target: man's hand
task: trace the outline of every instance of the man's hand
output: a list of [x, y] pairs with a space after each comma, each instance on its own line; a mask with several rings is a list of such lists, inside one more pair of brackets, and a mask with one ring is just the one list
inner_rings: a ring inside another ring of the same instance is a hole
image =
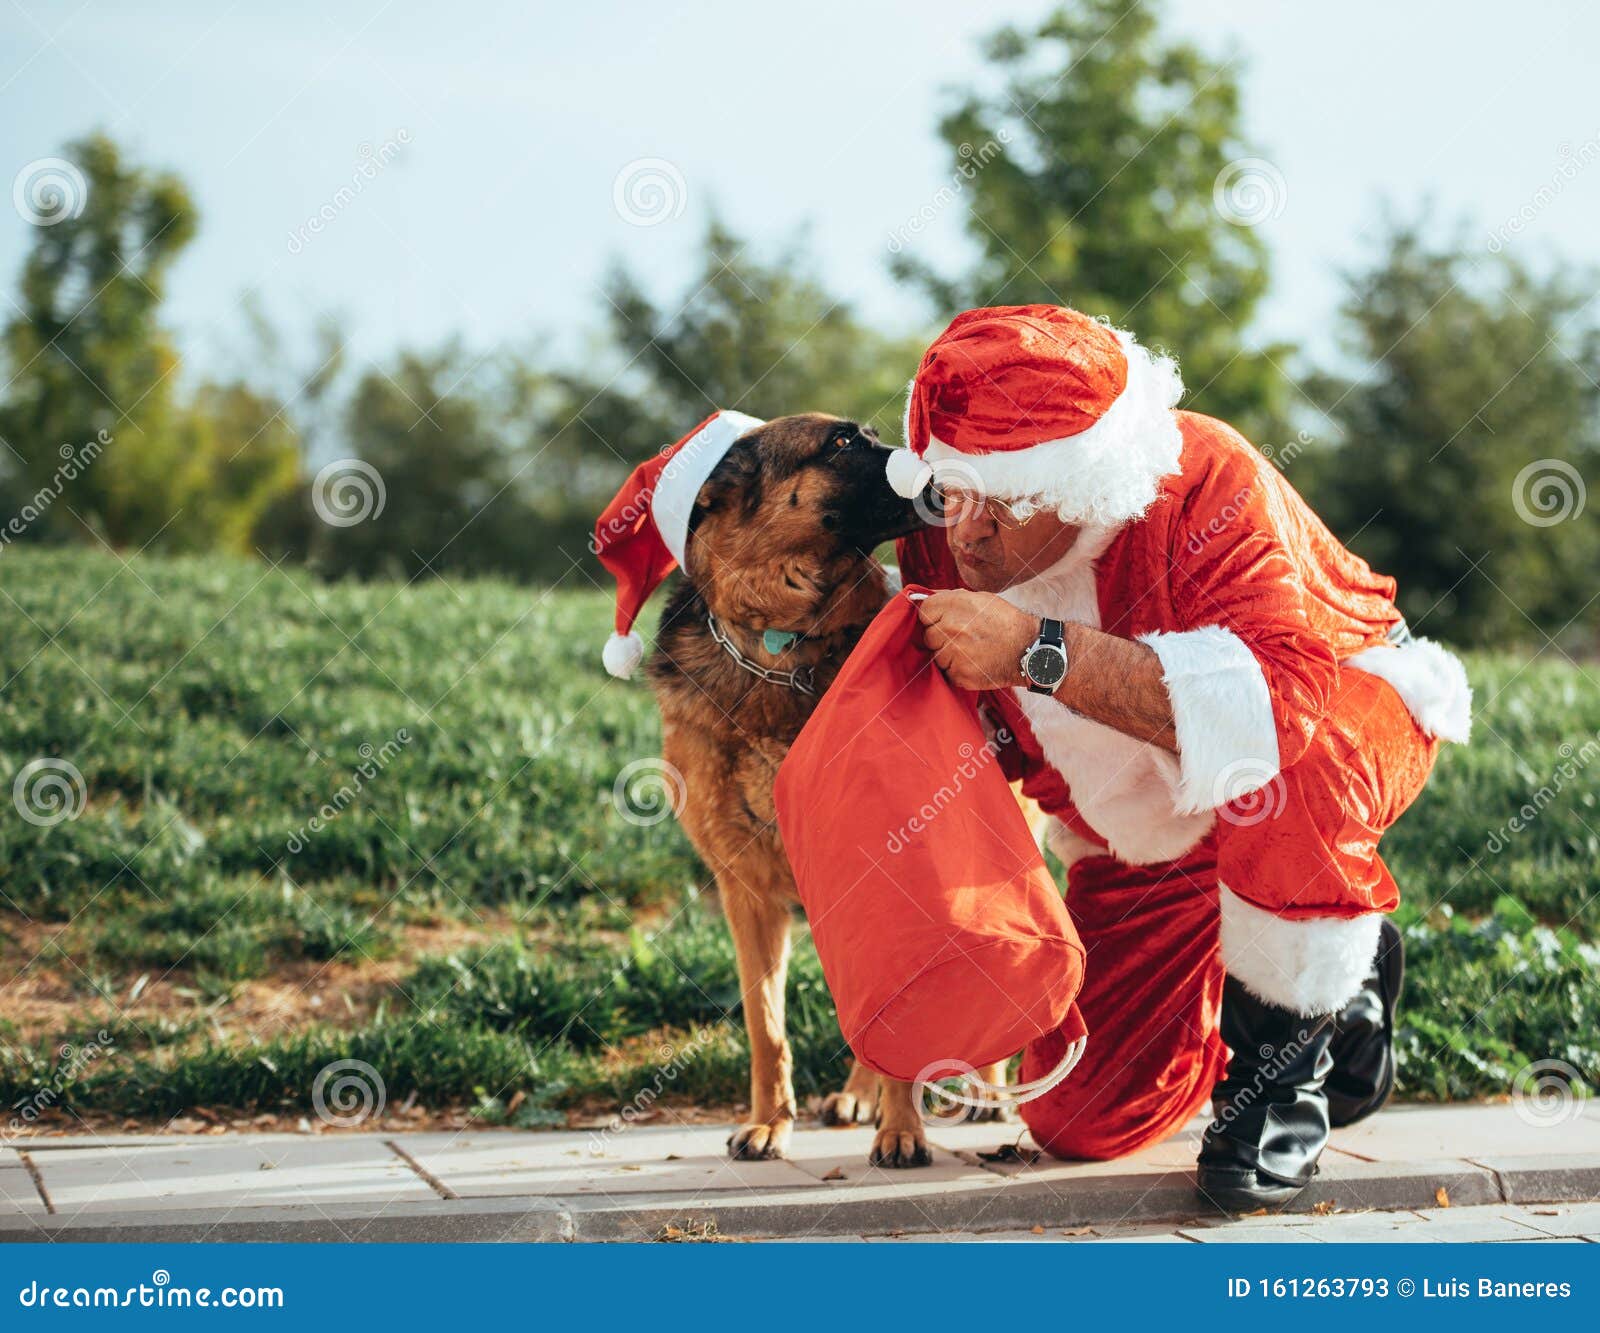
[[954, 686], [974, 691], [1012, 687], [1024, 684], [1020, 663], [1023, 653], [1039, 634], [1039, 621], [994, 594], [963, 590], [935, 592], [917, 605], [925, 640], [939, 666]]

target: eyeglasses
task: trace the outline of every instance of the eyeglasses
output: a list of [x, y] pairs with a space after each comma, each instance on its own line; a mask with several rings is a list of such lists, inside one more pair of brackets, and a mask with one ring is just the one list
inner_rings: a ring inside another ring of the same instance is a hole
[[936, 481], [931, 488], [944, 520], [951, 524], [985, 518], [1004, 528], [1015, 529], [1022, 527], [1029, 519], [1018, 515], [1012, 505], [1002, 500], [974, 495], [954, 487], [940, 486]]

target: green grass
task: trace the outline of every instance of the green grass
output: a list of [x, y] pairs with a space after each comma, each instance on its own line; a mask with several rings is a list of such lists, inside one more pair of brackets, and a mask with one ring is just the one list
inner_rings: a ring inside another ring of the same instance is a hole
[[[610, 610], [604, 590], [584, 584], [546, 593], [491, 582], [322, 586], [294, 572], [239, 561], [135, 559], [11, 547], [0, 558], [8, 632], [0, 644], [0, 780], [44, 756], [72, 763], [88, 800], [80, 815], [45, 828], [6, 811], [0, 821], [0, 939], [7, 949], [0, 1021], [0, 1097], [13, 1104], [49, 1089], [56, 1105], [153, 1118], [200, 1107], [306, 1110], [318, 1071], [335, 1059], [362, 1059], [381, 1072], [390, 1101], [474, 1107], [487, 1118], [543, 1125], [568, 1106], [615, 1107], [649, 1088], [664, 1097], [718, 1104], [742, 1100], [745, 1053], [731, 943], [695, 893], [706, 877], [672, 820], [641, 826], [619, 813], [613, 786], [628, 763], [658, 754], [657, 718], [647, 689], [610, 682], [598, 665]], [[1447, 748], [1428, 791], [1384, 844], [1402, 890], [1411, 964], [1402, 1035], [1402, 1095], [1441, 1099], [1504, 1094], [1527, 1064], [1557, 1059], [1600, 1084], [1600, 834], [1600, 686], [1593, 672], [1550, 655], [1475, 659], [1469, 664], [1481, 705], [1474, 745]], [[846, 1058], [809, 938], [799, 933], [790, 992], [790, 1028], [802, 1093], [835, 1085]], [[251, 997], [283, 979], [319, 990], [320, 1003], [275, 1018]], [[105, 1031], [108, 1049], [92, 1060], [61, 1057]]]

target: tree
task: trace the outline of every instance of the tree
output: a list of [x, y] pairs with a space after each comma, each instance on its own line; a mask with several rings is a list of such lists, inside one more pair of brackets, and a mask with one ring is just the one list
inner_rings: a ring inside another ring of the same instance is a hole
[[1427, 247], [1416, 223], [1392, 227], [1382, 257], [1368, 272], [1352, 274], [1342, 314], [1355, 355], [1371, 368], [1357, 379], [1324, 374], [1310, 385], [1337, 430], [1336, 447], [1315, 460], [1317, 497], [1330, 524], [1379, 569], [1399, 579], [1401, 606], [1418, 629], [1464, 642], [1494, 644], [1590, 630], [1600, 621], [1593, 600], [1593, 575], [1600, 552], [1599, 476], [1600, 330], [1588, 310], [1595, 284], [1563, 271], [1537, 277], [1516, 260]]
[[[12, 498], [52, 495], [26, 535], [32, 539], [97, 536], [115, 545], [142, 545], [154, 539], [172, 549], [246, 548], [251, 523], [276, 492], [292, 483], [295, 443], [278, 416], [277, 405], [236, 386], [212, 386], [187, 405], [177, 395], [178, 354], [158, 318], [168, 271], [197, 229], [193, 204], [178, 178], [130, 165], [109, 138], [93, 136], [67, 148], [72, 167], [61, 169], [38, 223], [21, 278], [17, 312], [0, 335], [9, 369], [9, 386], [0, 408], [0, 436], [7, 445], [5, 486]], [[102, 446], [66, 479], [62, 459], [82, 458], [90, 440]]]
[[862, 322], [847, 304], [830, 295], [815, 276], [800, 245], [793, 244], [769, 262], [762, 259], [720, 222], [713, 221], [707, 229], [700, 275], [691, 281], [683, 299], [658, 307], [626, 269], [614, 270], [607, 284], [613, 334], [621, 354], [633, 360], [643, 378], [642, 397], [668, 408], [677, 427], [670, 440], [716, 409], [736, 409], [763, 417], [805, 411], [824, 411], [874, 425], [889, 439], [898, 438], [906, 385], [924, 348], [920, 339], [890, 338]]
[[1229, 66], [1210, 60], [1191, 45], [1162, 38], [1156, 8], [1145, 0], [1080, 0], [1060, 8], [1029, 32], [1008, 26], [990, 38], [986, 53], [1004, 78], [1001, 92], [967, 94], [939, 126], [956, 166], [946, 196], [967, 201], [967, 230], [979, 253], [971, 272], [954, 279], [941, 277], [909, 249], [890, 260], [895, 274], [920, 286], [947, 317], [974, 305], [1064, 303], [1134, 330], [1178, 356], [1189, 395], [1186, 405], [1224, 417], [1257, 440], [1276, 439], [1285, 428], [1286, 384], [1276, 367], [1292, 349], [1278, 344], [1255, 348], [1245, 333], [1268, 284], [1267, 248], [1250, 223], [1282, 203], [1282, 181], [1270, 165], [1251, 158], [1239, 135], [1239, 89]]

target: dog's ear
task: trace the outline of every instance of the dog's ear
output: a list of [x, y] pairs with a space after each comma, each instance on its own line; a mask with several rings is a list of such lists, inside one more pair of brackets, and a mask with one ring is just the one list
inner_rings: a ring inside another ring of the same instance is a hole
[[738, 441], [718, 463], [697, 494], [692, 522], [709, 513], [739, 505], [750, 515], [759, 508], [762, 494], [762, 463], [752, 441]]

